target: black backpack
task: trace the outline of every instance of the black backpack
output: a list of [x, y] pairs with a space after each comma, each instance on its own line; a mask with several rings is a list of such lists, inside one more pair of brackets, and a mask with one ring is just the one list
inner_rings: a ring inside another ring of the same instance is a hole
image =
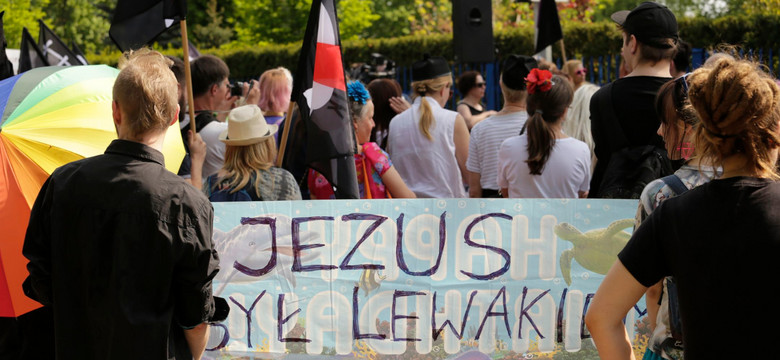
[[617, 145], [611, 155], [601, 179], [596, 197], [601, 198], [638, 199], [646, 185], [656, 179], [672, 174], [673, 168], [665, 149], [652, 145], [631, 146], [622, 129], [612, 105], [612, 82], [604, 86], [605, 95], [601, 97], [599, 104], [602, 115], [612, 133], [610, 137]]

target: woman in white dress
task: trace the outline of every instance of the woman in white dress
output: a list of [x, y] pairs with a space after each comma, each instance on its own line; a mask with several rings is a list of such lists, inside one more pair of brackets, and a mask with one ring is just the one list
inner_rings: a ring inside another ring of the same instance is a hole
[[427, 56], [424, 60], [414, 63], [412, 69], [413, 106], [391, 119], [388, 140], [388, 151], [398, 172], [408, 187], [420, 198], [463, 198], [468, 197], [463, 184], [467, 182], [465, 164], [468, 156], [469, 140], [469, 132], [464, 119], [456, 112], [442, 108], [450, 97], [453, 81], [449, 66], [444, 58]]

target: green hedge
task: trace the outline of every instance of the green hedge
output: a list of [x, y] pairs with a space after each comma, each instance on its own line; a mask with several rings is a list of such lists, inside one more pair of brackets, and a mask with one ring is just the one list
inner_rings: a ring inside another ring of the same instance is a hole
[[[716, 19], [696, 18], [684, 18], [679, 21], [681, 37], [690, 42], [694, 48], [711, 48], [723, 42], [747, 48], [779, 49], [780, 45], [780, 16], [768, 15], [748, 16], [729, 16]], [[368, 60], [372, 52], [379, 52], [395, 60], [399, 66], [407, 66], [427, 53], [436, 54], [453, 59], [452, 34], [431, 35], [349, 41], [342, 42], [345, 65]], [[265, 70], [278, 66], [284, 66], [293, 71], [297, 65], [300, 42], [291, 44], [260, 46], [247, 46], [243, 48], [227, 50], [217, 49], [202, 49], [201, 52], [215, 55], [225, 60], [231, 70], [231, 77], [239, 79], [258, 76]], [[601, 22], [590, 24], [573, 23], [563, 26], [567, 57], [594, 56], [619, 53], [621, 46], [621, 36], [613, 22]], [[528, 26], [495, 33], [495, 45], [499, 54], [510, 54], [514, 53], [529, 54], [533, 52], [533, 27]], [[111, 53], [87, 55], [90, 63], [116, 65], [119, 51]], [[166, 49], [163, 53], [181, 57], [181, 49]], [[560, 57], [560, 46], [553, 46], [553, 57]]]

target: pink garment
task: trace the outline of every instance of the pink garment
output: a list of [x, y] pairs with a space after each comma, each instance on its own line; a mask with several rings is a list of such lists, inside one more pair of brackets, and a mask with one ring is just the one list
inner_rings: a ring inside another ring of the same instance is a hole
[[[381, 176], [393, 165], [387, 153], [383, 150], [374, 142], [367, 142], [362, 145], [362, 154], [356, 154], [354, 155], [358, 186], [361, 199], [366, 199], [365, 185], [366, 179], [373, 199], [378, 199], [387, 198], [387, 191], [382, 181]], [[308, 176], [308, 186], [312, 198], [321, 199], [334, 199], [335, 195], [332, 187], [325, 177], [321, 174], [310, 168]], [[364, 178], [364, 163], [370, 170]]]

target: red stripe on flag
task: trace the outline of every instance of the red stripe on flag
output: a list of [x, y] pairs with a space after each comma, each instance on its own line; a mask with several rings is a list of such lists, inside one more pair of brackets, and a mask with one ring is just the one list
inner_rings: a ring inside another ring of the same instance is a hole
[[314, 69], [313, 77], [313, 81], [326, 86], [346, 91], [346, 88], [343, 69], [340, 46], [321, 43], [317, 43], [316, 49]]

